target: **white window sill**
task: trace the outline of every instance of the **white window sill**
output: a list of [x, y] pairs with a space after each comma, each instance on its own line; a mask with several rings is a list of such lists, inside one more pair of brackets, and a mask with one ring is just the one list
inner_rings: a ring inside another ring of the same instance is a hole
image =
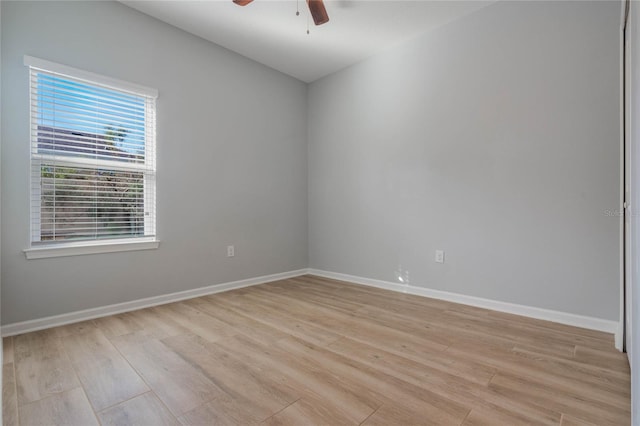
[[116, 252], [158, 249], [160, 241], [153, 239], [137, 239], [133, 241], [129, 240], [95, 241], [87, 242], [79, 242], [59, 243], [43, 246], [38, 246], [23, 250], [27, 259], [35, 259], [57, 257], [73, 256]]

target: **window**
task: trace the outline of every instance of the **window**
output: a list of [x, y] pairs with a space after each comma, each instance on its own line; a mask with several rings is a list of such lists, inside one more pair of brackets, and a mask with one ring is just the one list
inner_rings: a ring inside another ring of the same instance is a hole
[[31, 165], [31, 249], [106, 245], [114, 247], [114, 243], [148, 242], [155, 240], [156, 217], [155, 212], [156, 173], [155, 162], [155, 105], [157, 94], [155, 90], [111, 79], [30, 57], [24, 57], [30, 73]]

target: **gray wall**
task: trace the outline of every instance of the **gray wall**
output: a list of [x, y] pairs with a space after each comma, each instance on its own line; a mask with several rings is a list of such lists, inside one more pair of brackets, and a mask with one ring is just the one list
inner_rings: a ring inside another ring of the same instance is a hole
[[[2, 2], [2, 157], [1, 161], [2, 225], [2, 324], [10, 323], [309, 266], [320, 269], [392, 281], [401, 275], [413, 285], [614, 320], [618, 319], [619, 287], [618, 217], [606, 213], [618, 209], [619, 150], [618, 3], [566, 2], [549, 3], [501, 2], [309, 86], [291, 78], [116, 3], [98, 2]], [[29, 146], [27, 69], [21, 64], [24, 53], [158, 89], [158, 234], [163, 243], [158, 250], [26, 261], [22, 250], [28, 246], [28, 152]], [[433, 262], [434, 249], [446, 250], [446, 263]], [[227, 244], [236, 244], [236, 258], [225, 258]]]
[[[2, 225], [2, 323], [5, 324], [257, 276], [307, 267], [307, 243], [306, 84], [113, 2], [2, 2]], [[157, 109], [158, 173], [157, 189], [158, 235], [162, 243], [157, 250], [26, 261], [22, 250], [28, 247], [29, 228], [28, 179], [29, 156], [28, 69], [22, 63], [25, 54], [159, 89]], [[236, 257], [226, 258], [227, 244], [235, 244]]]
[[[309, 251], [310, 267], [395, 282], [399, 273], [418, 286], [618, 321], [619, 317], [619, 218], [615, 216], [619, 198], [619, 36], [620, 2], [500, 2], [360, 64], [309, 85]], [[434, 250], [446, 250], [445, 264], [434, 264]]]

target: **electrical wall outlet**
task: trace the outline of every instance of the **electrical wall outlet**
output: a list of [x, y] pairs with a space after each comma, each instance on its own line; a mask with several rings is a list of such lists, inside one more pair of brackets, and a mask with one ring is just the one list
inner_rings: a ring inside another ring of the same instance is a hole
[[436, 250], [435, 253], [435, 262], [438, 263], [444, 263], [444, 251], [442, 250]]
[[229, 245], [228, 247], [227, 245], [227, 257], [234, 257], [235, 255], [235, 250], [233, 245]]

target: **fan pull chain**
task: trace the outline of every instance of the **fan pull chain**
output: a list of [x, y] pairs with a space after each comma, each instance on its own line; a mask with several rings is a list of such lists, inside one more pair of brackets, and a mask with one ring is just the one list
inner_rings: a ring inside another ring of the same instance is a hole
[[307, 34], [310, 34], [309, 25], [309, 16], [307, 16]]
[[300, 15], [299, 8], [299, 0], [296, 0], [296, 16], [299, 16]]

